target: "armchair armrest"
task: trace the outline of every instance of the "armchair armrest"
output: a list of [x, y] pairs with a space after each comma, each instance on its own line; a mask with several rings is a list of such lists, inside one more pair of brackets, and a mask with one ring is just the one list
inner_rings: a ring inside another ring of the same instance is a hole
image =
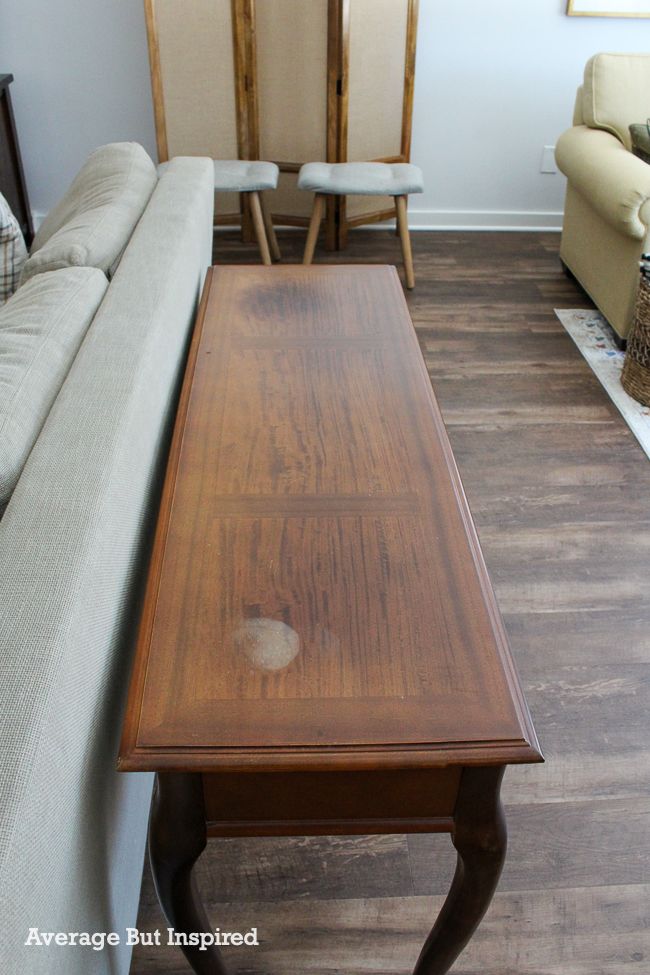
[[646, 238], [650, 224], [650, 166], [627, 150], [615, 136], [602, 130], [592, 129], [580, 124], [564, 132], [557, 142], [556, 159], [559, 167], [572, 185], [610, 225], [624, 235], [638, 239]]

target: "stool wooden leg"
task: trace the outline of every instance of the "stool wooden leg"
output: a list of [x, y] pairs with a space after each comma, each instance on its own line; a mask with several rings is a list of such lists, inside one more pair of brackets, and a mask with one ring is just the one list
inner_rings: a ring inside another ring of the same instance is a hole
[[253, 223], [263, 264], [268, 265], [272, 264], [264, 223], [263, 215], [258, 192], [254, 191], [249, 193], [250, 204]]
[[406, 288], [411, 289], [415, 286], [415, 282], [411, 246], [408, 226], [407, 213], [407, 196], [401, 195], [395, 198], [397, 222], [401, 244], [405, 271]]
[[316, 194], [314, 198], [314, 204], [309, 227], [303, 259], [303, 265], [311, 265], [319, 232], [321, 222], [323, 217], [325, 206], [325, 196], [322, 194]]
[[271, 256], [274, 261], [281, 261], [281, 255], [271, 216], [264, 196], [260, 192], [259, 199], [267, 240], [269, 245]]
[[243, 192], [239, 194], [240, 202], [241, 228], [241, 239], [243, 243], [251, 243], [254, 239], [251, 216], [250, 205], [248, 197], [248, 193]]

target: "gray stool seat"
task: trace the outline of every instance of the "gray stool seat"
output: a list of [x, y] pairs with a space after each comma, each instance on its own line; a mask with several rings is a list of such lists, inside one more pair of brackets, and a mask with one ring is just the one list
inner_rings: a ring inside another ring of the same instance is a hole
[[[213, 160], [214, 174], [214, 187], [216, 192], [234, 192], [247, 194], [253, 225], [264, 265], [270, 265], [273, 260], [280, 260], [280, 252], [271, 217], [260, 194], [264, 191], [276, 189], [280, 170], [276, 164], [264, 161], [234, 160]], [[158, 165], [157, 171], [160, 178], [165, 172], [170, 163], [164, 161]]]
[[272, 162], [237, 160], [214, 160], [215, 189], [223, 191], [246, 192], [271, 190], [277, 187], [279, 172], [278, 166]]
[[[261, 161], [235, 160], [213, 160], [215, 190], [223, 192], [247, 192], [271, 190], [277, 187], [279, 172], [278, 166], [273, 163]], [[158, 175], [162, 176], [168, 165], [168, 161], [158, 165]]]
[[333, 195], [384, 195], [399, 196], [423, 192], [423, 177], [421, 169], [414, 165], [405, 163], [355, 162], [331, 164], [320, 162], [312, 162], [302, 165], [298, 180], [298, 188], [302, 190]]

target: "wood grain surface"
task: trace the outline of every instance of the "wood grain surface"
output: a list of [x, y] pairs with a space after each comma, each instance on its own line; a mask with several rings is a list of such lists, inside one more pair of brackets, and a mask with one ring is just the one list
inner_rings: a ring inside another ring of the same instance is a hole
[[[407, 298], [451, 440], [525, 690], [545, 752], [546, 765], [510, 767], [503, 786], [509, 825], [509, 853], [498, 891], [476, 935], [453, 969], [454, 975], [639, 975], [650, 965], [650, 889], [647, 859], [650, 812], [648, 714], [650, 687], [650, 603], [647, 584], [650, 466], [629, 430], [555, 316], [552, 308], [591, 307], [589, 300], [560, 272], [556, 234], [416, 233], [413, 242], [417, 287]], [[448, 837], [376, 836], [293, 839], [231, 839], [211, 841], [198, 866], [198, 881], [210, 907], [211, 921], [227, 931], [259, 926], [261, 947], [224, 950], [233, 975], [351, 975], [404, 975], [411, 971], [424, 938], [448, 888], [453, 866]], [[341, 260], [384, 263], [396, 260], [394, 235], [355, 231]], [[130, 975], [186, 975], [176, 949], [137, 947]], [[164, 926], [146, 868], [138, 926], [144, 930]], [[232, 236], [219, 236], [220, 261], [256, 260]], [[300, 261], [305, 236], [287, 233], [281, 237], [283, 257]]]
[[209, 275], [184, 387], [148, 589], [121, 760], [122, 769], [202, 768], [326, 766], [343, 768], [539, 761], [540, 756], [450, 448], [394, 268], [215, 268]]

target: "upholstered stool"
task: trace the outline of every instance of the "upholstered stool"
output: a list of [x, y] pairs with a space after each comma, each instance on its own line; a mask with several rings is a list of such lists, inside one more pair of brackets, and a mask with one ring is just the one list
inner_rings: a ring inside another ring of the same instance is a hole
[[[263, 263], [270, 266], [273, 260], [280, 260], [280, 252], [271, 218], [261, 195], [263, 191], [275, 189], [277, 185], [279, 172], [278, 166], [273, 163], [261, 161], [233, 160], [214, 160], [214, 186], [216, 192], [235, 192], [248, 194], [254, 228]], [[158, 167], [158, 174], [162, 175], [169, 163], [161, 163]]]
[[407, 199], [409, 194], [423, 192], [423, 179], [421, 170], [413, 164], [391, 164], [375, 162], [358, 162], [333, 164], [314, 162], [302, 166], [298, 180], [298, 188], [315, 193], [314, 205], [302, 264], [309, 265], [312, 261], [321, 221], [325, 210], [325, 196], [330, 195], [389, 195], [395, 198], [397, 225], [400, 238], [405, 269], [406, 287], [412, 289], [415, 283], [407, 216]]

